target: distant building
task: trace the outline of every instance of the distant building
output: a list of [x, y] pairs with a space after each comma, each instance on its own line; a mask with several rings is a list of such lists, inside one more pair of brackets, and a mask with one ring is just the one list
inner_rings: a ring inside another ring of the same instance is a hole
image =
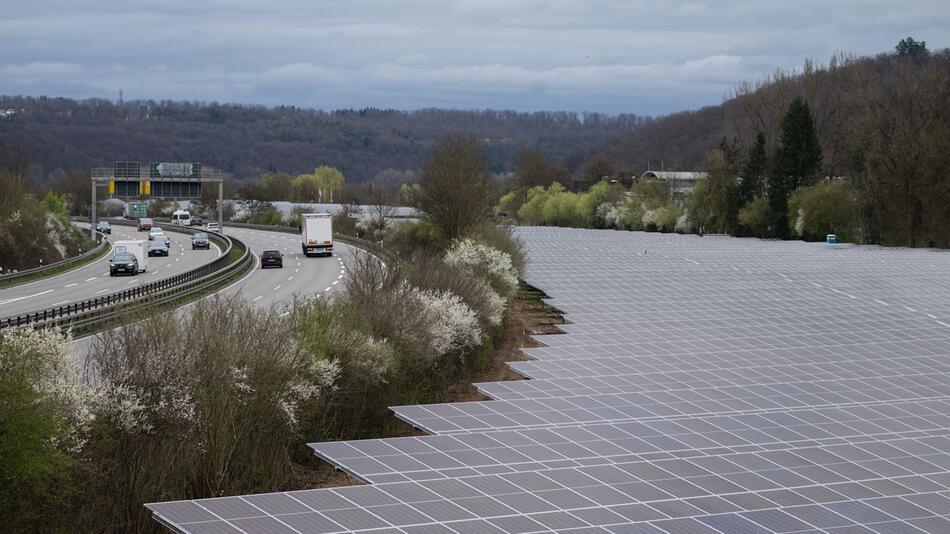
[[0, 120], [13, 120], [16, 114], [16, 109], [8, 108], [0, 109]]
[[639, 180], [656, 180], [664, 185], [672, 198], [676, 201], [684, 201], [688, 196], [692, 189], [698, 181], [707, 178], [707, 173], [703, 172], [650, 171], [646, 171], [640, 176]]

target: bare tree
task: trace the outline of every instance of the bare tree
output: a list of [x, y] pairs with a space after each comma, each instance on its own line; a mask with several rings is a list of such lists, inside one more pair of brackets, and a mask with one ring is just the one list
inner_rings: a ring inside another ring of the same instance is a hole
[[423, 170], [413, 201], [426, 218], [439, 227], [448, 239], [458, 238], [490, 216], [493, 201], [492, 192], [492, 180], [486, 154], [473, 137], [457, 134], [452, 134], [443, 138], [437, 145], [428, 163]]

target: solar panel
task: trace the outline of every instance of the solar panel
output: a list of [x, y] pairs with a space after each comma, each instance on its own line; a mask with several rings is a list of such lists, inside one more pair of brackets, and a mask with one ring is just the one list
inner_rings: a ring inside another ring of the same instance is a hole
[[424, 436], [310, 444], [317, 455], [371, 485], [149, 504], [157, 520], [179, 532], [320, 532], [479, 533], [506, 532], [647, 533], [829, 532], [838, 533], [950, 532], [950, 288], [950, 254], [932, 251], [558, 228], [519, 228], [528, 250], [527, 282], [547, 292], [546, 302], [564, 313], [563, 334], [534, 336], [540, 346], [522, 350], [529, 359], [510, 366], [532, 380], [476, 384], [489, 401], [393, 407], [395, 415], [430, 433]]

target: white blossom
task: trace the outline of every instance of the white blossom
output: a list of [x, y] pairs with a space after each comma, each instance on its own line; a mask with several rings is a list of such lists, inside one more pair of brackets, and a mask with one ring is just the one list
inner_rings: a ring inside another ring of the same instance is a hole
[[459, 349], [474, 347], [481, 343], [482, 336], [476, 313], [457, 295], [449, 291], [433, 291], [413, 288], [412, 296], [421, 303], [425, 311], [429, 316], [429, 331], [433, 349], [436, 355], [442, 355]]
[[476, 269], [482, 269], [508, 286], [512, 290], [518, 286], [518, 274], [512, 263], [511, 256], [504, 252], [483, 244], [478, 243], [470, 239], [456, 241], [445, 255], [445, 262], [451, 265], [467, 266]]
[[254, 393], [254, 388], [250, 385], [247, 370], [247, 365], [239, 368], [235, 367], [230, 367], [230, 372], [232, 383], [232, 387], [236, 390], [242, 393]]
[[37, 402], [55, 404], [67, 422], [66, 434], [55, 444], [66, 447], [69, 451], [76, 451], [83, 446], [82, 433], [93, 419], [93, 414], [89, 407], [93, 393], [83, 381], [75, 365], [70, 345], [72, 337], [68, 333], [62, 334], [53, 329], [41, 329], [23, 328], [5, 331], [0, 339], [0, 374], [16, 369], [20, 369], [30, 374], [36, 396]]
[[119, 384], [108, 383], [100, 385], [95, 398], [96, 411], [102, 416], [111, 419], [119, 430], [128, 434], [143, 432], [147, 433], [153, 431], [153, 426], [149, 420], [148, 407], [143, 400], [143, 396], [137, 388]]
[[656, 210], [648, 210], [643, 213], [641, 220], [644, 227], [647, 227], [651, 225], [656, 225], [657, 221], [657, 215]]
[[684, 212], [677, 218], [674, 229], [677, 232], [684, 233], [688, 233], [690, 230], [690, 226], [688, 214], [684, 209]]

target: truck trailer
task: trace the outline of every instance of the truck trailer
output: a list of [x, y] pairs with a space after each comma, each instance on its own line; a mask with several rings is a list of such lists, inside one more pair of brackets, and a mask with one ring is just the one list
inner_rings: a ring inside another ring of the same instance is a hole
[[148, 242], [143, 240], [126, 240], [124, 241], [115, 241], [113, 244], [113, 256], [118, 253], [125, 252], [132, 254], [137, 258], [140, 271], [145, 272], [148, 266]]
[[302, 252], [305, 256], [318, 255], [324, 255], [331, 256], [333, 247], [332, 216], [327, 213], [312, 213], [301, 215], [301, 240]]

